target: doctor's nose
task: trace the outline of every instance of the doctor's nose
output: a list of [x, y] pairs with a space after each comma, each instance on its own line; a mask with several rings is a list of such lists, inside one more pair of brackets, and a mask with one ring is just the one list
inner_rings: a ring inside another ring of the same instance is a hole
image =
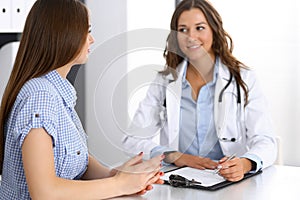
[[193, 31], [189, 31], [187, 35], [187, 41], [191, 43], [195, 41], [197, 41], [197, 34]]

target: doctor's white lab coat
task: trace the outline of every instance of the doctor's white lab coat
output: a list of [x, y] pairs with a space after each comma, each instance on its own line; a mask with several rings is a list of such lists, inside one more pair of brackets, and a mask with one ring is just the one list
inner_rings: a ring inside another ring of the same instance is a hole
[[[215, 89], [214, 110], [214, 120], [215, 126], [222, 150], [225, 156], [235, 153], [236, 156], [241, 156], [246, 153], [254, 154], [262, 160], [263, 168], [267, 167], [274, 163], [277, 155], [277, 145], [273, 133], [272, 124], [265, 99], [259, 86], [254, 71], [241, 69], [241, 75], [248, 87], [249, 91], [248, 104], [244, 108], [244, 91], [240, 88], [241, 96], [241, 105], [237, 104], [237, 87], [234, 77], [222, 96], [222, 102], [219, 102], [219, 98], [220, 92], [228, 82], [230, 75], [228, 68], [220, 62], [218, 71], [219, 71]], [[146, 154], [150, 154], [151, 149], [159, 145], [165, 146], [178, 151], [179, 141], [180, 100], [181, 98], [183, 71], [187, 66], [187, 62], [183, 61], [177, 68], [178, 77], [174, 82], [171, 75], [165, 76], [159, 73], [154, 81], [149, 88], [146, 97], [140, 104], [135, 114], [132, 124], [141, 129], [133, 128], [129, 134], [123, 138], [122, 142], [125, 152], [136, 154], [142, 151]], [[159, 134], [159, 139], [158, 143], [154, 138]]]

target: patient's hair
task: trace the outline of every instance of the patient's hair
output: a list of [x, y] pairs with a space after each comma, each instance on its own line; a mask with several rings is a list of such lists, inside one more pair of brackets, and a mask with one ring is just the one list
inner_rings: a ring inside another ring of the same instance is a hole
[[89, 27], [89, 14], [87, 9], [84, 4], [77, 0], [37, 0], [32, 7], [26, 20], [15, 62], [7, 85], [2, 100], [0, 114], [0, 173], [2, 174], [5, 138], [5, 123], [19, 92], [24, 84], [30, 79], [41, 76], [53, 70], [63, 66], [73, 60], [78, 56], [87, 36]]

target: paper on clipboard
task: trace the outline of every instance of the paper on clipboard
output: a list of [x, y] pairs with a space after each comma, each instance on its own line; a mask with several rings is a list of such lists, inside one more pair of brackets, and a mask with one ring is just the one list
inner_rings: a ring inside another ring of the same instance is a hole
[[166, 181], [169, 181], [169, 176], [172, 174], [180, 175], [190, 180], [194, 179], [196, 181], [201, 182], [201, 186], [208, 187], [212, 186], [225, 181], [225, 179], [221, 176], [215, 173], [215, 170], [207, 170], [209, 169], [202, 170], [189, 167], [184, 167], [182, 168], [181, 168], [167, 172], [161, 178]]

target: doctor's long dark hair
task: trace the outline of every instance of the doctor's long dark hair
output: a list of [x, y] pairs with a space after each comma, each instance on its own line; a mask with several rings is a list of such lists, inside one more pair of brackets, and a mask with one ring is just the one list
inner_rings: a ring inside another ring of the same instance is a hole
[[221, 62], [227, 66], [229, 70], [232, 74], [235, 79], [242, 88], [245, 94], [245, 107], [248, 102], [248, 89], [246, 83], [242, 80], [240, 72], [240, 68], [248, 69], [248, 67], [238, 60], [232, 55], [233, 47], [233, 43], [232, 39], [228, 33], [224, 30], [221, 16], [219, 14], [211, 4], [205, 0], [183, 0], [177, 7], [173, 14], [170, 25], [171, 31], [167, 39], [167, 44], [164, 52], [164, 56], [166, 60], [166, 68], [163, 74], [173, 73], [176, 68], [184, 59], [184, 55], [180, 49], [177, 40], [178, 20], [182, 12], [189, 10], [193, 8], [197, 8], [201, 10], [205, 16], [213, 32], [213, 41], [212, 48], [215, 55], [220, 57]]
[[5, 123], [19, 92], [24, 84], [29, 80], [36, 77], [39, 77], [53, 70], [63, 66], [75, 59], [79, 55], [80, 51], [86, 40], [88, 34], [89, 24], [89, 16], [87, 8], [79, 0], [37, 0], [34, 4], [26, 20], [15, 62], [7, 85], [2, 100], [0, 114], [0, 175], [2, 173], [5, 139], [4, 131]]

